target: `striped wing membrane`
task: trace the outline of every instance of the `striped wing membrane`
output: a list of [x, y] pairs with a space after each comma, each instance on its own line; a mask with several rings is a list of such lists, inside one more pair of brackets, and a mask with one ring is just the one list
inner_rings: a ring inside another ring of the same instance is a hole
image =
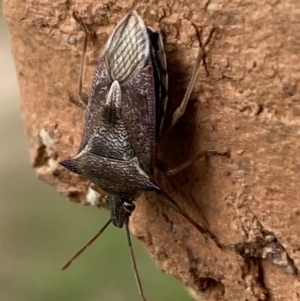
[[121, 85], [126, 83], [136, 75], [145, 66], [150, 54], [150, 49], [148, 34], [144, 22], [135, 11], [132, 11], [122, 19], [109, 39], [105, 47], [104, 56], [108, 69], [113, 80], [117, 80]]

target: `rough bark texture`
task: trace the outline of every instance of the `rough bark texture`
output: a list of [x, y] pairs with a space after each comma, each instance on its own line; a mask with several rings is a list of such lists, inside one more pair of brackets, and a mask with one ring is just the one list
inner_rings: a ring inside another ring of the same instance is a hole
[[158, 172], [157, 181], [200, 224], [204, 216], [212, 231], [226, 247], [222, 251], [212, 241], [207, 240], [181, 217], [150, 194], [139, 198], [131, 222], [131, 231], [139, 237], [162, 269], [180, 279], [197, 300], [300, 300], [300, 281], [297, 276], [300, 265], [300, 196], [299, 189], [300, 161], [298, 152], [300, 145], [300, 96], [299, 91], [300, 69], [299, 59], [300, 47], [300, 0], [274, 0], [252, 1], [235, 0], [135, 1], [131, 0], [83, 1], [35, 1], [5, 0], [4, 9], [10, 28], [11, 43], [19, 79], [23, 111], [28, 133], [32, 163], [41, 179], [45, 180], [71, 199], [85, 203], [92, 200], [88, 181], [59, 167], [58, 161], [76, 154], [83, 124], [83, 111], [68, 102], [68, 91], [76, 91], [83, 34], [71, 16], [73, 9], [78, 10], [97, 35], [95, 45], [89, 43], [84, 88], [87, 93], [92, 76], [103, 46], [118, 20], [132, 8], [136, 9], [147, 24], [162, 32], [164, 37], [170, 78], [170, 97], [169, 116], [181, 99], [189, 79], [198, 49], [195, 27], [203, 30], [203, 37], [207, 35], [213, 23], [219, 28], [207, 52], [207, 67], [209, 75], [201, 68], [187, 112], [171, 133], [166, 136], [159, 148], [159, 157], [173, 167], [181, 163], [197, 152], [204, 149], [231, 150], [231, 158], [213, 157], [198, 162], [170, 179]]

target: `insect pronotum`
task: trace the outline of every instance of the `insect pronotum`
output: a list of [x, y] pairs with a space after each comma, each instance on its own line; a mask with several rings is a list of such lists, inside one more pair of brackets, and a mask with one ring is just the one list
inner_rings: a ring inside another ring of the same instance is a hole
[[[78, 153], [75, 157], [60, 162], [64, 167], [76, 173], [84, 176], [107, 193], [106, 201], [111, 213], [111, 217], [95, 236], [62, 267], [63, 271], [105, 230], [110, 223], [120, 228], [125, 224], [132, 262], [140, 295], [146, 301], [136, 266], [128, 226], [130, 216], [135, 208], [133, 202], [144, 191], [155, 191], [160, 199], [186, 218], [192, 225], [218, 243], [213, 234], [193, 220], [189, 215], [156, 184], [153, 178], [154, 163], [156, 162], [156, 141], [161, 133], [167, 101], [168, 79], [166, 69], [166, 60], [161, 36], [151, 28], [146, 26], [140, 16], [133, 10], [126, 15], [118, 24], [107, 42], [95, 73], [89, 97], [82, 92], [82, 72], [84, 64], [84, 54], [81, 63], [79, 85], [79, 101], [71, 95], [70, 100], [85, 109], [85, 124], [80, 147]], [[214, 28], [207, 39], [199, 49], [193, 74], [181, 105], [174, 113], [169, 131], [184, 113], [186, 107], [195, 82], [199, 66], [204, 54], [204, 49], [213, 34]], [[78, 14], [74, 12], [73, 17], [78, 22], [85, 33], [82, 53], [85, 53], [90, 33]], [[169, 174], [174, 174], [204, 155], [200, 153], [192, 159], [176, 168], [168, 171]]]

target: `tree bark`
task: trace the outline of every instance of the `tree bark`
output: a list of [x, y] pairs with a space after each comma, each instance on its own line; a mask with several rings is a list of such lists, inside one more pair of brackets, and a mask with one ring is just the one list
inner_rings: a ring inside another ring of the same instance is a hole
[[76, 91], [82, 49], [83, 33], [71, 16], [72, 10], [77, 10], [91, 29], [96, 32], [97, 39], [88, 45], [84, 89], [88, 93], [94, 71], [104, 45], [117, 22], [131, 9], [136, 9], [148, 25], [162, 32], [167, 56], [169, 77], [169, 118], [183, 96], [190, 77], [198, 49], [197, 29], [201, 30], [204, 38], [215, 24], [217, 30], [207, 52], [206, 68], [201, 68], [186, 114], [170, 133], [160, 143], [158, 156], [172, 167], [180, 164], [196, 153], [205, 149], [230, 150], [231, 157], [212, 157], [200, 160], [171, 178], [157, 171], [157, 183], [168, 193], [200, 224], [206, 219], [212, 231], [225, 248], [221, 249], [191, 226], [187, 221], [150, 194], [144, 195], [136, 201], [137, 208], [131, 219], [131, 230], [143, 243], [162, 269], [178, 278], [197, 300], [300, 300], [300, 282], [297, 275], [300, 265], [300, 196], [299, 189], [300, 167], [299, 151], [300, 145], [300, 95], [299, 91], [300, 69], [299, 59], [300, 47], [300, 9], [299, 0], [278, 1], [274, 0], [256, 1], [231, 0], [203, 1], [135, 1], [131, 0], [103, 1], [33, 1], [4, 0], [4, 10], [10, 29], [12, 49], [16, 65], [21, 94], [23, 112], [28, 135], [31, 159], [39, 177], [73, 200], [83, 203], [95, 202], [87, 180], [71, 173], [58, 165], [59, 161], [76, 154], [80, 142], [83, 124], [83, 111], [68, 102], [68, 91]]

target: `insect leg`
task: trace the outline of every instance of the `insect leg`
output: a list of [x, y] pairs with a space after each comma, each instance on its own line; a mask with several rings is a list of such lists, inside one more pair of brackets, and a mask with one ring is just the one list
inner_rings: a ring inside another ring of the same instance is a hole
[[209, 34], [208, 38], [205, 40], [201, 48], [201, 42], [199, 41], [200, 42], [199, 49], [194, 68], [190, 82], [186, 91], [183, 99], [180, 105], [175, 111], [172, 117], [172, 121], [170, 126], [166, 132], [169, 132], [178, 121], [183, 115], [184, 114], [192, 92], [197, 76], [200, 64], [205, 54], [205, 47], [207, 46], [211, 39], [213, 34], [216, 29], [217, 28], [213, 27]]
[[171, 176], [176, 174], [182, 170], [186, 168], [192, 164], [196, 161], [206, 156], [229, 156], [229, 151], [219, 152], [220, 151], [210, 150], [205, 150], [207, 151], [202, 151], [181, 164], [174, 168], [171, 168], [167, 166], [164, 162], [158, 159], [156, 159], [156, 166], [168, 176]]
[[83, 72], [84, 74], [85, 59], [86, 51], [89, 39], [89, 37], [93, 34], [88, 29], [86, 25], [83, 21], [82, 19], [76, 11], [73, 11], [72, 16], [80, 26], [84, 33], [83, 51], [81, 60], [80, 69], [80, 73], [78, 83], [78, 93], [79, 99], [75, 97], [71, 94], [69, 92], [69, 101], [74, 104], [80, 107], [81, 108], [86, 109], [88, 102], [88, 95], [83, 92], [82, 90]]
[[158, 196], [162, 201], [173, 209], [181, 215], [188, 221], [200, 232], [208, 237], [214, 241], [219, 248], [222, 248], [222, 246], [215, 235], [212, 233], [206, 228], [200, 225], [187, 214], [178, 203], [175, 202], [171, 197], [161, 190], [156, 190], [156, 192]]

